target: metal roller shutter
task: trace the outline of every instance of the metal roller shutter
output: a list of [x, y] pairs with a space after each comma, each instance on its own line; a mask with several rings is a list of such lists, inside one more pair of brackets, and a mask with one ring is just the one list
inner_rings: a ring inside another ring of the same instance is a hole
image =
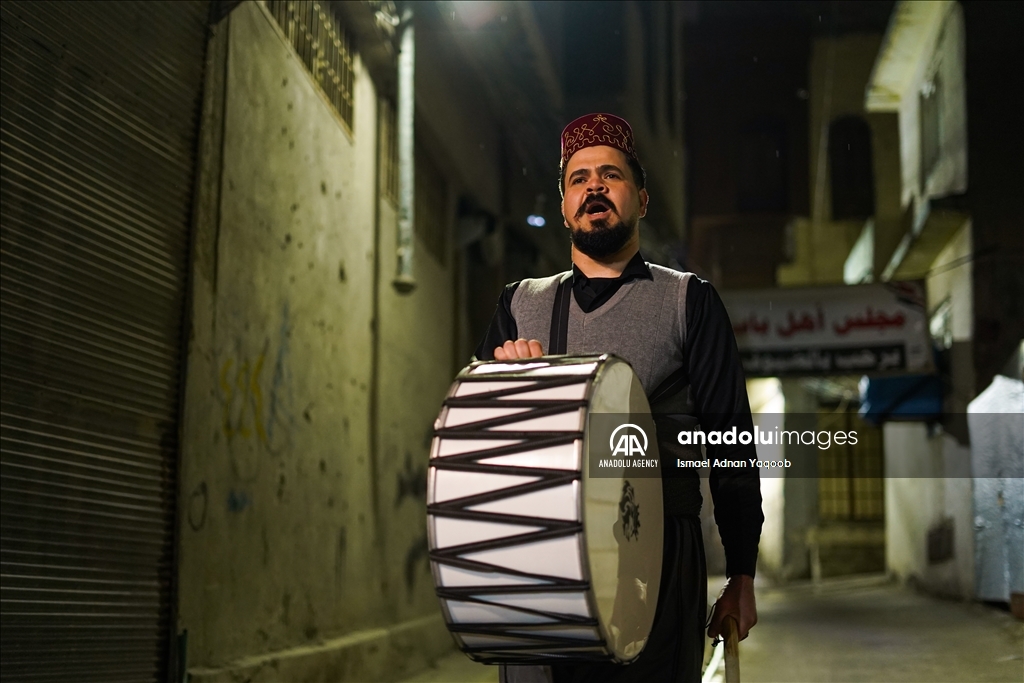
[[0, 572], [0, 674], [3, 680], [162, 681], [167, 674], [173, 595], [177, 448], [180, 371], [195, 155], [209, 5], [202, 2], [6, 2], [0, 3], [2, 90], [0, 94]]

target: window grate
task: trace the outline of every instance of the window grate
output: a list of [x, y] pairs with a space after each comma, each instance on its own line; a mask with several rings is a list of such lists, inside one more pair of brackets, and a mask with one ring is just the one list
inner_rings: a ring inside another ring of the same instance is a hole
[[818, 429], [854, 431], [858, 434], [858, 444], [833, 445], [818, 453], [819, 516], [822, 521], [884, 521], [884, 474], [883, 445], [880, 430], [861, 421], [854, 412], [819, 414]]
[[307, 0], [267, 0], [267, 7], [315, 81], [349, 129], [353, 130], [353, 86], [354, 80], [353, 57], [353, 43], [350, 33], [339, 26], [334, 16], [324, 3]]

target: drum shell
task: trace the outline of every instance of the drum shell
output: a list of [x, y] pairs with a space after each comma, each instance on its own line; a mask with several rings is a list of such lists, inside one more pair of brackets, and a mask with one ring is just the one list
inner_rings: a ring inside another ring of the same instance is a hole
[[[461, 649], [477, 661], [515, 663], [577, 659], [629, 662], [639, 654], [653, 618], [660, 580], [662, 519], [660, 477], [632, 480], [631, 488], [642, 492], [640, 537], [650, 541], [642, 578], [610, 576], [610, 553], [622, 538], [620, 522], [617, 542], [610, 514], [621, 502], [622, 480], [588, 478], [588, 417], [596, 410], [633, 412], [650, 421], [649, 409], [638, 380], [626, 362], [611, 356], [545, 359], [506, 364], [506, 372], [474, 376], [481, 364], [470, 365], [456, 378], [437, 422], [428, 477], [428, 536], [434, 580], [447, 624]], [[618, 629], [630, 608], [629, 590], [645, 600], [631, 599], [642, 612], [640, 624]], [[618, 384], [618, 399], [605, 397], [611, 384]], [[486, 421], [466, 418], [467, 412], [485, 415]], [[617, 574], [630, 567], [619, 558]], [[509, 410], [522, 409], [530, 398], [535, 402], [531, 410]], [[656, 438], [651, 438], [652, 456], [657, 457]], [[518, 428], [531, 423], [541, 431]], [[523, 553], [535, 553], [537, 565]], [[587, 498], [588, 485], [597, 495]]]

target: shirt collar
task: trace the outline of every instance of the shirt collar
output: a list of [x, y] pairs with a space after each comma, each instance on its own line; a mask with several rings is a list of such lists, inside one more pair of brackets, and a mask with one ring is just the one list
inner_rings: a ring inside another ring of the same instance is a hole
[[653, 276], [641, 253], [638, 251], [627, 264], [620, 275], [615, 278], [588, 278], [574, 263], [572, 268], [574, 283], [585, 283], [591, 280], [619, 280], [628, 281], [634, 279], [646, 279], [653, 280]]

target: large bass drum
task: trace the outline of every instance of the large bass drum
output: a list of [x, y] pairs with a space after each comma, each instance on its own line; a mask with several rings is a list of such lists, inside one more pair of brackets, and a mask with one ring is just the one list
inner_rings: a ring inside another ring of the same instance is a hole
[[[641, 383], [627, 362], [610, 355], [584, 357], [546, 357], [507, 362], [475, 362], [463, 370], [452, 385], [435, 425], [428, 479], [428, 535], [432, 572], [445, 620], [460, 648], [474, 660], [490, 663], [550, 663], [575, 660], [631, 662], [647, 643], [657, 604], [662, 567], [663, 515], [660, 470], [649, 469], [659, 456], [649, 407]], [[628, 430], [634, 432], [612, 459], [596, 459], [616, 451], [613, 438], [626, 439]], [[644, 461], [629, 458], [642, 448]], [[609, 425], [621, 422], [627, 432]]]

